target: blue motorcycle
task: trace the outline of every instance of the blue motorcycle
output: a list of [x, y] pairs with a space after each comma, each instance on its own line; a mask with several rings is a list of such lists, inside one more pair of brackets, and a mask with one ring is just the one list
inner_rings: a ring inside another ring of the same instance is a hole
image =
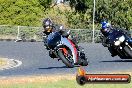
[[120, 58], [125, 59], [132, 59], [132, 40], [130, 36], [129, 36], [123, 31], [119, 29], [113, 29], [111, 30], [110, 30], [109, 34], [106, 41], [107, 41], [108, 47], [108, 49], [111, 53], [111, 51], [115, 53], [114, 54], [116, 53], [115, 57], [117, 54]]

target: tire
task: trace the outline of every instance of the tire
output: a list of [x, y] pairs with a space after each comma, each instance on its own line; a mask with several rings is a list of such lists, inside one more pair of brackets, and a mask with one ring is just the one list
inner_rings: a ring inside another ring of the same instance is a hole
[[124, 54], [124, 55], [119, 54], [118, 56], [122, 59], [128, 59], [129, 57]]
[[87, 66], [88, 64], [87, 58], [86, 57], [84, 53], [81, 53], [80, 60], [81, 60], [80, 63], [81, 66]]
[[83, 66], [87, 66], [88, 65], [88, 61], [86, 60], [84, 60], [83, 65]]
[[65, 65], [70, 68], [73, 68], [74, 66], [74, 61], [72, 62], [71, 63], [68, 59], [67, 60], [60, 49], [58, 52], [59, 59], [60, 58]]
[[124, 49], [125, 51], [128, 55], [128, 57], [129, 55], [131, 60], [132, 58], [132, 50], [129, 50], [131, 49], [127, 46], [125, 46]]
[[118, 56], [122, 59], [130, 59], [130, 57], [128, 57], [128, 55], [122, 51], [119, 53], [118, 52]]
[[76, 80], [78, 84], [83, 85], [86, 83], [86, 78], [83, 76], [80, 76], [76, 77]]

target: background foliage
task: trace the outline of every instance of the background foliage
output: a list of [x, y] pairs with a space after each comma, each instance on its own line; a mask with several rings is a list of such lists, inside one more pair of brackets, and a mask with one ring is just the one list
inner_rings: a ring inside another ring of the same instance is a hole
[[[41, 26], [41, 23], [43, 19], [47, 17], [51, 17], [56, 23], [62, 24], [67, 27], [72, 28], [81, 28], [86, 29], [84, 28], [91, 29], [92, 29], [92, 24], [93, 4], [93, 0], [63, 0], [70, 4], [64, 5], [60, 5], [54, 6], [53, 4], [54, 0], [0, 0], [0, 24], [3, 25], [13, 25], [32, 26]], [[100, 26], [99, 26], [102, 19], [104, 18], [108, 19], [111, 23], [119, 27], [128, 29], [132, 29], [132, 0], [96, 0], [96, 14], [95, 19], [96, 25], [95, 29], [100, 29]]]

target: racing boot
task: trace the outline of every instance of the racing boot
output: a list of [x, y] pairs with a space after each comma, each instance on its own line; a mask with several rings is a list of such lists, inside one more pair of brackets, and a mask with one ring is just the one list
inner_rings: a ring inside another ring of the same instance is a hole
[[81, 47], [79, 47], [79, 52], [78, 50], [79, 54], [79, 59], [78, 64], [82, 66], [87, 66], [88, 64], [87, 57], [85, 56], [84, 49]]

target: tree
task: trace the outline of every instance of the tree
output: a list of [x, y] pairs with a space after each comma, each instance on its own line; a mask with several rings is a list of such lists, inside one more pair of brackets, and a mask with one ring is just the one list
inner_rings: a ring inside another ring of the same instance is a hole
[[45, 11], [48, 7], [49, 9], [51, 4], [52, 4], [52, 0], [38, 0], [41, 6], [43, 6], [43, 8]]
[[40, 17], [41, 19], [43, 14], [42, 7], [39, 3], [38, 0], [0, 0], [0, 9], [1, 7], [0, 11], [1, 9], [0, 14], [1, 12], [0, 22], [1, 24], [18, 25], [35, 26], [33, 25], [37, 26], [41, 24], [39, 24], [40, 22], [39, 23], [40, 19]]
[[99, 24], [100, 22], [103, 18], [109, 19], [107, 20], [111, 21], [115, 25], [122, 28], [130, 29], [132, 26], [131, 27], [132, 23], [132, 19], [131, 21], [132, 17], [131, 8], [132, 8], [132, 4], [131, 0], [119, 0], [121, 1], [117, 0], [96, 0], [96, 14], [95, 18], [97, 19], [95, 19]]
[[[45, 18], [49, 12], [51, 13], [53, 9], [49, 9], [54, 1], [52, 0], [0, 0], [0, 15], [1, 13], [0, 19], [0, 23], [3, 24], [21, 25], [32, 26], [37, 26], [41, 25], [41, 18], [42, 20], [44, 16]], [[96, 5], [95, 20], [96, 24], [94, 25], [98, 25], [104, 17], [106, 18], [117, 26], [126, 28], [127, 29], [131, 29], [132, 27], [132, 11], [131, 13], [132, 5], [132, 1], [130, 0], [96, 0]], [[55, 9], [54, 11], [58, 11], [59, 12], [55, 14], [57, 15], [62, 14], [67, 17], [65, 19], [68, 21], [64, 23], [67, 23], [70, 27], [77, 28], [89, 28], [89, 24], [90, 26], [92, 24], [93, 14], [93, 0], [63, 0], [69, 2], [69, 5], [72, 9], [73, 10], [68, 12], [66, 11], [60, 13], [58, 10]]]

